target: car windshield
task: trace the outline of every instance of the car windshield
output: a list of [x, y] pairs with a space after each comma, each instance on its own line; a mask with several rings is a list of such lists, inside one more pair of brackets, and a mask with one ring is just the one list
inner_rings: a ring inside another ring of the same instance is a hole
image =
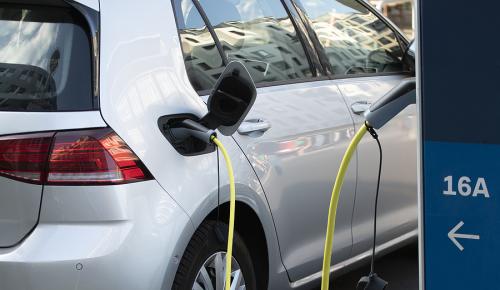
[[89, 110], [93, 108], [92, 85], [91, 48], [88, 34], [84, 28], [83, 21], [78, 14], [67, 8], [0, 4], [0, 111], [58, 111]]

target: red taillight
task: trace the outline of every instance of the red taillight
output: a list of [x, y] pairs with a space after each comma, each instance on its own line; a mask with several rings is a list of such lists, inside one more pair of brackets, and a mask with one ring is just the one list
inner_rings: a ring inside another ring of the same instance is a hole
[[[4, 140], [0, 138], [0, 173], [4, 176], [35, 183], [57, 185], [88, 185], [119, 184], [152, 179], [151, 175], [138, 158], [118, 135], [108, 128], [92, 130], [60, 132], [41, 135], [12, 136]], [[18, 153], [6, 154], [13, 151]], [[10, 164], [5, 160], [11, 160]]]
[[40, 133], [42, 134], [18, 135], [14, 136], [0, 137], [0, 175], [10, 178], [32, 183], [41, 183], [44, 177], [43, 173], [45, 172], [52, 139], [54, 133]]

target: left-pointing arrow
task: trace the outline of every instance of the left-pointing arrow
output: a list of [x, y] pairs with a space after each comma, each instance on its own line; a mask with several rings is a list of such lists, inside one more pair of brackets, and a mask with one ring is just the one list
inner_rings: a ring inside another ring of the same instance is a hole
[[449, 239], [455, 244], [460, 251], [464, 251], [464, 247], [459, 243], [457, 239], [468, 239], [479, 240], [481, 236], [477, 235], [463, 234], [458, 234], [457, 231], [464, 225], [464, 221], [460, 221], [448, 234]]

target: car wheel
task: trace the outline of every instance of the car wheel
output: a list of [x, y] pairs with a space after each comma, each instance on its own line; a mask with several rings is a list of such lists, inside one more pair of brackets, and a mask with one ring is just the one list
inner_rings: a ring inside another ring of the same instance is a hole
[[[181, 260], [173, 285], [173, 290], [224, 290], [225, 276], [226, 249], [227, 245], [225, 236], [217, 233], [227, 233], [227, 225], [211, 221], [207, 221], [202, 223], [198, 229], [194, 234]], [[239, 235], [235, 232], [234, 236], [232, 266], [232, 272], [231, 289], [252, 290], [256, 290], [256, 277], [253, 264], [249, 250]]]

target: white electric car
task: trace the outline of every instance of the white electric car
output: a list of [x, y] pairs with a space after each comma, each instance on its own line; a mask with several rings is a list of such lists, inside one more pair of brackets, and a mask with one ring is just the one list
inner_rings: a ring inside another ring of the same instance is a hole
[[[223, 290], [228, 191], [228, 179], [223, 160], [216, 148], [172, 142], [165, 131], [165, 123], [172, 119], [197, 119], [207, 114], [207, 97], [229, 61], [242, 61], [255, 82], [258, 94], [254, 106], [233, 137], [218, 136], [229, 150], [235, 170], [237, 192], [236, 229], [232, 289], [311, 289], [319, 284], [328, 208], [332, 186], [342, 156], [355, 131], [364, 122], [363, 112], [404, 78], [413, 75], [413, 59], [407, 54], [408, 40], [387, 20], [362, 0], [0, 0], [0, 290], [197, 289]], [[417, 234], [416, 109], [409, 107], [379, 132], [384, 152], [377, 242], [381, 254], [415, 240]], [[368, 136], [363, 140], [349, 168], [340, 199], [331, 271], [340, 274], [367, 261], [371, 249], [375, 188], [379, 158], [376, 143]]]

